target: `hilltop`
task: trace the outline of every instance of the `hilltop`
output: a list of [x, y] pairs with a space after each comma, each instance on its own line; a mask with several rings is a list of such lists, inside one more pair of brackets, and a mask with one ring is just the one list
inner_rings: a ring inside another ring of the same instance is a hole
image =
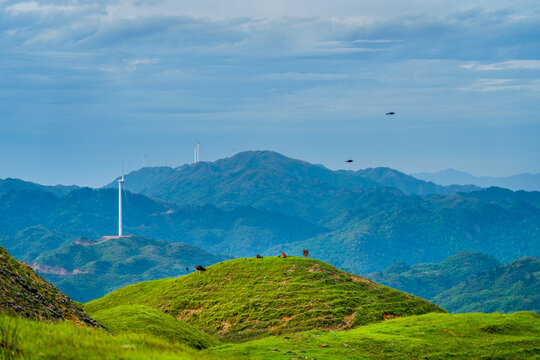
[[232, 341], [243, 341], [264, 336], [316, 329], [346, 329], [395, 317], [422, 314], [429, 312], [445, 312], [441, 308], [427, 301], [372, 282], [364, 278], [346, 273], [320, 261], [308, 258], [288, 257], [284, 259], [277, 257], [267, 257], [260, 259], [253, 258], [231, 260], [208, 267], [206, 272], [190, 274], [179, 278], [150, 281], [128, 286], [85, 305], [85, 309], [91, 313], [126, 305], [142, 305], [161, 310], [210, 334]]
[[96, 321], [89, 316], [67, 297], [56, 288], [41, 278], [28, 266], [12, 258], [4, 249], [0, 247], [0, 313], [3, 312], [24, 317], [31, 319], [42, 320], [50, 320], [54, 321], [65, 320], [69, 321], [75, 324], [79, 324], [91, 326], [100, 326]]

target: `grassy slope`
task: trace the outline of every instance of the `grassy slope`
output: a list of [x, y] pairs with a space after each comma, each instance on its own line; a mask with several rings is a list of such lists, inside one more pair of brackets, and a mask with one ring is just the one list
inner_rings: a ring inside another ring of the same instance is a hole
[[69, 323], [53, 323], [33, 321], [0, 314], [0, 359], [67, 359], [95, 360], [108, 359], [166, 359], [201, 360], [215, 358], [200, 353], [183, 345], [166, 341], [152, 336], [139, 334], [124, 334], [116, 336], [112, 336], [103, 330], [75, 326]]
[[432, 313], [424, 315], [390, 320], [382, 323], [366, 325], [349, 331], [331, 332], [312, 331], [287, 336], [271, 337], [239, 344], [230, 344], [205, 351], [225, 359], [322, 359], [400, 359], [404, 358], [417, 359], [445, 359], [449, 358], [468, 359], [530, 359], [540, 357], [540, 317], [533, 313], [495, 314], [465, 314], [453, 315]]
[[362, 326], [353, 330], [329, 332], [321, 331], [309, 331], [293, 335], [273, 337], [237, 344], [230, 344], [199, 351], [149, 335], [124, 334], [111, 336], [103, 330], [77, 327], [68, 323], [47, 323], [0, 315], [0, 359], [13, 358], [35, 359], [166, 359], [202, 360], [217, 359], [340, 359], [446, 359], [450, 358], [467, 359], [532, 359], [540, 357], [540, 317], [532, 313], [496, 314], [466, 314], [452, 315], [431, 313]]
[[27, 265], [14, 259], [4, 249], [0, 247], [0, 312], [6, 312], [29, 318], [43, 320], [68, 320], [77, 324], [93, 326], [99, 326], [98, 322], [91, 318], [66, 296], [53, 286], [40, 277]]
[[391, 315], [404, 316], [444, 310], [429, 302], [375, 283], [363, 278], [346, 273], [320, 261], [295, 257], [280, 258], [273, 257], [260, 259], [236, 259], [210, 266], [206, 272], [192, 274], [178, 278], [159, 280], [128, 286], [87, 304], [86, 308], [90, 313], [127, 304], [140, 304], [162, 310], [174, 316], [185, 320], [190, 324], [211, 334], [233, 341], [243, 341], [268, 335], [315, 329], [344, 329], [379, 321]]
[[168, 340], [172, 342], [178, 342], [194, 348], [201, 349], [218, 345], [219, 341], [211, 336], [202, 332], [186, 323], [158, 310], [144, 306], [138, 305], [133, 306], [121, 306], [94, 312], [91, 315], [110, 331], [115, 334], [129, 333], [148, 334]]

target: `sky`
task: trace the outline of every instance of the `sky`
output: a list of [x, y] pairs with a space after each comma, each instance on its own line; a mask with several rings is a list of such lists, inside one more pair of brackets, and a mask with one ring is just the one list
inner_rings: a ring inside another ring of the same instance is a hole
[[[272, 150], [334, 169], [387, 166], [409, 173], [456, 168], [476, 175], [495, 176], [540, 172], [540, 5], [537, 0], [453, 0], [368, 0], [267, 0], [41, 1], [0, 1], [0, 178], [16, 177], [45, 184], [105, 185], [120, 174], [147, 165], [177, 166], [193, 161], [193, 145], [201, 140], [200, 160], [213, 161], [246, 150]], [[350, 158], [356, 161], [349, 166], [343, 161]]]

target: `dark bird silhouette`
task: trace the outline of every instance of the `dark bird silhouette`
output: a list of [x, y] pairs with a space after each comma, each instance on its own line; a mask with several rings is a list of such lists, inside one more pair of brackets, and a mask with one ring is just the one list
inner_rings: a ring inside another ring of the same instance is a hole
[[189, 269], [190, 268], [186, 267], [186, 271], [189, 271]]
[[351, 163], [355, 161], [351, 159], [350, 159], [349, 159], [344, 162], [349, 163]]
[[390, 112], [386, 113], [386, 115], [393, 115], [396, 113], [394, 112]]
[[198, 272], [206, 271], [206, 269], [202, 266], [201, 265], [197, 265], [195, 268], [197, 271]]

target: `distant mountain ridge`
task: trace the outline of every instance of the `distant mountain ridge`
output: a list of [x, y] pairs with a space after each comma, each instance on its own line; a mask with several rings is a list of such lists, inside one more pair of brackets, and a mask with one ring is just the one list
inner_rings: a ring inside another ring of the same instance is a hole
[[43, 185], [14, 178], [7, 178], [5, 179], [0, 179], [0, 196], [1, 196], [11, 191], [25, 190], [38, 191], [43, 191], [51, 193], [56, 196], [61, 197], [66, 195], [70, 192], [74, 190], [79, 188], [79, 186], [73, 185], [68, 186], [64, 185], [59, 185], [51, 186]]
[[[125, 175], [126, 181], [126, 188], [132, 191], [178, 203], [195, 202], [200, 198], [209, 199], [214, 197], [215, 201], [225, 202], [227, 198], [215, 198], [216, 194], [228, 193], [233, 191], [256, 203], [257, 195], [244, 193], [249, 189], [258, 190], [257, 186], [264, 180], [266, 193], [285, 190], [299, 192], [298, 197], [305, 192], [307, 186], [313, 189], [326, 188], [358, 190], [386, 186], [394, 187], [407, 194], [416, 194], [420, 195], [435, 194], [451, 195], [460, 192], [479, 190], [476, 186], [457, 186], [445, 187], [421, 180], [389, 168], [378, 168], [355, 171], [345, 170], [333, 171], [323, 166], [287, 157], [272, 151], [247, 151], [213, 162], [201, 162], [197, 164], [183, 165], [175, 169], [167, 167], [143, 168]], [[117, 187], [117, 181], [115, 180], [104, 187]], [[201, 187], [198, 191], [199, 197], [193, 196], [195, 186]]]
[[423, 263], [410, 266], [402, 262], [398, 262], [383, 271], [367, 275], [370, 279], [392, 287], [430, 300], [451, 312], [499, 312], [532, 311], [540, 313], [540, 257], [524, 257], [503, 265], [491, 256], [477, 252], [461, 252], [438, 263]]
[[510, 189], [516, 191], [520, 190], [533, 191], [540, 191], [540, 174], [534, 174], [526, 173], [503, 177], [474, 176], [465, 172], [452, 169], [448, 169], [433, 173], [426, 172], [410, 174], [416, 178], [446, 186], [453, 185], [474, 185], [482, 187], [488, 187], [495, 186]]

